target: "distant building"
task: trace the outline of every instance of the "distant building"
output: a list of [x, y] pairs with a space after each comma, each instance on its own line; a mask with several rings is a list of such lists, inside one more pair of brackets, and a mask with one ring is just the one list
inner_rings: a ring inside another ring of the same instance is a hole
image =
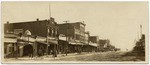
[[68, 40], [71, 41], [72, 41], [73, 38], [73, 41], [80, 42], [84, 42], [85, 36], [85, 24], [81, 22], [77, 22], [75, 23], [69, 23], [59, 24], [59, 33], [62, 34], [67, 35], [68, 36]]
[[99, 37], [97, 36], [91, 36], [90, 35], [89, 40], [94, 43], [98, 43], [99, 39]]
[[132, 52], [134, 52], [138, 54], [136, 55], [140, 55], [144, 56], [145, 54], [145, 34], [142, 34], [140, 39], [137, 41], [136, 40], [136, 44], [135, 47], [134, 47]]
[[106, 47], [107, 48], [109, 44], [109, 40], [105, 39], [100, 39], [98, 43], [99, 52], [100, 51], [106, 51]]
[[91, 52], [92, 51], [98, 51], [98, 47], [99, 37], [97, 36], [89, 36], [89, 45], [92, 46]]

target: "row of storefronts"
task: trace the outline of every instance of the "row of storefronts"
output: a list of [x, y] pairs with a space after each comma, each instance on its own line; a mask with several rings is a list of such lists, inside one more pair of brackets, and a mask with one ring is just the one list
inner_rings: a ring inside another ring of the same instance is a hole
[[88, 44], [82, 43], [69, 42], [65, 40], [47, 39], [49, 40], [47, 44], [47, 40], [46, 42], [47, 38], [41, 37], [39, 37], [39, 36], [35, 38], [30, 36], [31, 37], [21, 36], [23, 37], [18, 37], [18, 36], [14, 34], [10, 34], [4, 37], [4, 48], [5, 56], [3, 56], [7, 58], [10, 57], [20, 57], [27, 56], [32, 57], [36, 56], [51, 55], [55, 57], [57, 57], [57, 54], [63, 54], [74, 53], [89, 52], [95, 52], [97, 51], [97, 47], [96, 43], [95, 45], [91, 43]]
[[56, 55], [56, 53], [59, 54], [74, 53], [89, 52], [96, 51], [96, 49], [97, 47], [93, 45], [84, 44], [84, 45], [77, 43], [69, 43], [63, 40], [56, 41], [50, 42], [48, 44], [46, 43], [46, 39], [43, 39], [43, 41], [39, 40], [40, 38], [35, 39], [31, 38], [29, 38], [29, 41], [27, 41], [23, 39], [11, 38], [5, 37], [4, 40], [5, 56], [6, 57], [14, 57], [19, 56], [17, 57], [28, 56], [39, 56], [48, 55], [46, 54], [51, 55]]
[[50, 19], [42, 20], [37, 19], [36, 21], [22, 22], [15, 23], [11, 23], [7, 22], [4, 26], [4, 43], [5, 53], [5, 57], [17, 57], [28, 56], [32, 57], [35, 56], [52, 55], [57, 58], [57, 54], [64, 54], [73, 53], [90, 52], [97, 52], [99, 48], [98, 47], [98, 42], [99, 40], [97, 36], [90, 36], [89, 32], [86, 32], [85, 30], [85, 26], [86, 26], [84, 22], [66, 23], [68, 22], [61, 24], [57, 24], [57, 22], [55, 22], [55, 19], [51, 17]]

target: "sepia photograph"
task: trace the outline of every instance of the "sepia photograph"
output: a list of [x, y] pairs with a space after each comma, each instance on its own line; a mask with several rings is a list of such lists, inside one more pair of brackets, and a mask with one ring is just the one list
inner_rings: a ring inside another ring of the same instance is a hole
[[130, 2], [126, 1], [124, 2], [116, 1], [110, 2], [112, 1], [103, 2], [105, 1], [22, 1], [24, 2], [19, 1], [15, 2], [7, 1], [1, 1], [1, 22], [2, 26], [1, 39], [1, 50], [2, 48], [1, 57], [2, 63], [148, 63], [149, 43], [149, 16], [149, 12], [148, 1], [142, 1], [138, 2], [134, 1]]

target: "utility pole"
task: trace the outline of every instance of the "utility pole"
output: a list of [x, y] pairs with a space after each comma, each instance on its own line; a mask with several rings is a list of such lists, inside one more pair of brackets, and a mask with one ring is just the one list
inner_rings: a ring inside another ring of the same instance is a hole
[[139, 40], [139, 31], [138, 33], [137, 31], [138, 37], [137, 39]]
[[49, 11], [49, 19], [50, 17], [49, 22], [47, 25], [47, 35], [46, 40], [47, 46], [46, 53], [48, 56], [48, 49], [49, 45], [48, 40], [49, 34], [50, 30], [49, 32], [50, 27], [51, 17], [51, 7], [49, 2], [49, 6], [48, 9], [49, 7], [48, 13]]
[[90, 48], [89, 44], [90, 40], [90, 38], [89, 40], [90, 35], [89, 31], [87, 31], [88, 37], [88, 53], [91, 51], [89, 50]]
[[16, 46], [16, 59], [18, 59], [18, 42], [20, 41], [17, 41]]
[[51, 3], [49, 3], [49, 19], [51, 16]]
[[[85, 33], [84, 36], [84, 42], [82, 44], [82, 52], [84, 52], [84, 49], [83, 44], [85, 41]], [[84, 34], [85, 32], [85, 25], [84, 26]], [[83, 24], [85, 24], [84, 22], [83, 20]]]
[[46, 53], [48, 56], [48, 48], [49, 44], [48, 43], [49, 31], [49, 24], [47, 27], [47, 35], [46, 39], [47, 47], [47, 53]]
[[142, 25], [140, 25], [140, 37], [142, 37]]
[[66, 24], [66, 42], [67, 42], [66, 46], [67, 46], [65, 50], [66, 55], [67, 57], [68, 51], [68, 47], [69, 43], [68, 38], [68, 22], [70, 21], [64, 21]]

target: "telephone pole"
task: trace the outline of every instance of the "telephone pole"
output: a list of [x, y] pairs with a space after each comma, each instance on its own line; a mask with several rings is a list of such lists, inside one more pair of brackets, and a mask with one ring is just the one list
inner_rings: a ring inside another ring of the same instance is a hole
[[49, 22], [47, 25], [47, 35], [46, 40], [47, 46], [46, 53], [48, 56], [48, 49], [49, 45], [48, 40], [50, 30], [49, 32], [49, 30], [51, 26], [50, 27], [51, 17], [51, 6], [49, 2], [49, 6], [48, 9], [49, 7], [48, 13], [49, 11], [49, 19], [50, 17]]
[[88, 54], [90, 51], [90, 46], [89, 45], [90, 41], [89, 36], [90, 38], [90, 32], [88, 30], [86, 33], [88, 36]]
[[142, 25], [140, 25], [140, 37], [142, 37]]

